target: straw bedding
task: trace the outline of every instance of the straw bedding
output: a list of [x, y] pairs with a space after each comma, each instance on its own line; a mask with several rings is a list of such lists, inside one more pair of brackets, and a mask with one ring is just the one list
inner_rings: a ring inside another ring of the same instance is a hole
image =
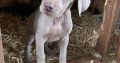
[[[99, 16], [94, 15], [87, 11], [81, 14], [83, 15], [80, 18], [78, 15], [77, 9], [72, 9], [72, 17], [74, 26], [71, 34], [70, 35], [70, 40], [68, 48], [68, 53], [67, 58], [70, 59], [83, 55], [85, 55], [87, 53], [91, 53], [91, 51], [94, 51], [94, 47], [97, 41], [97, 37], [99, 36], [98, 34], [100, 33], [98, 33], [102, 20], [102, 15], [101, 17]], [[0, 26], [2, 30], [2, 39], [4, 48], [5, 62], [8, 63], [23, 63], [24, 51], [24, 46], [26, 33], [26, 29], [25, 24], [28, 17], [29, 16], [22, 16], [16, 13], [17, 14], [12, 14], [11, 12], [1, 11], [0, 14]], [[46, 62], [49, 63], [53, 62], [54, 61], [58, 60], [58, 54], [59, 50], [55, 48], [53, 49], [54, 53], [57, 53], [51, 58], [52, 57], [47, 57]], [[115, 58], [113, 58], [115, 54], [114, 52], [115, 52], [114, 48], [110, 48], [112, 49], [111, 57], [110, 55], [111, 59], [109, 60], [113, 60]], [[33, 63], [35, 63], [35, 54], [33, 54], [32, 57]], [[35, 53], [35, 49], [34, 48], [32, 53]], [[119, 28], [116, 29], [118, 34]], [[115, 45], [111, 46], [112, 47]]]

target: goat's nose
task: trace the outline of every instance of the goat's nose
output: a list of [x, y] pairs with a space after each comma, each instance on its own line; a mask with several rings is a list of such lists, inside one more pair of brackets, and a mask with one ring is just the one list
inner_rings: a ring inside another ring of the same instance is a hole
[[53, 7], [48, 5], [45, 5], [46, 10], [48, 11], [52, 11]]

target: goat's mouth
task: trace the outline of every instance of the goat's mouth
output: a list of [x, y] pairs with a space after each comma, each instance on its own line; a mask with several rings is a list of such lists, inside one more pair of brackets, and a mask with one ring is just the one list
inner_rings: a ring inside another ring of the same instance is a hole
[[45, 11], [44, 13], [49, 16], [53, 16], [53, 14], [54, 13], [50, 12]]
[[49, 16], [53, 16], [51, 13], [47, 12], [45, 14]]

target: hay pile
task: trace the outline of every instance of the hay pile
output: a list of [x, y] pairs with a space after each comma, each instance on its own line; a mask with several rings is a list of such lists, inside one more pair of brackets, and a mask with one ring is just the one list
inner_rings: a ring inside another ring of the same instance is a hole
[[[78, 14], [77, 10], [72, 10], [73, 21], [74, 25], [72, 33], [70, 35], [70, 42], [68, 48], [68, 59], [74, 58], [75, 57], [80, 56], [85, 54], [84, 52], [88, 53], [92, 51], [93, 50], [95, 45], [97, 41], [96, 42], [98, 35], [98, 31], [102, 21], [101, 17], [99, 17], [92, 15], [88, 12], [83, 13], [81, 17], [78, 16]], [[25, 25], [27, 17], [23, 17], [18, 15], [12, 15], [11, 13], [7, 13], [3, 11], [4, 12], [0, 12], [0, 26], [2, 30], [2, 35], [4, 50], [5, 58], [5, 62], [8, 63], [23, 63], [23, 59], [24, 55], [23, 56], [24, 48], [24, 41], [26, 32]], [[50, 61], [54, 59], [57, 60], [59, 59], [55, 57], [53, 58], [48, 58], [47, 61], [49, 63], [53, 61]], [[24, 20], [22, 19], [25, 18]]]
[[[82, 53], [78, 53], [80, 52], [83, 50], [85, 51], [89, 51], [93, 49], [93, 48], [96, 44], [97, 40], [96, 42], [98, 36], [98, 32], [97, 32], [99, 27], [100, 27], [101, 22], [102, 20], [101, 19], [94, 16], [93, 16], [88, 12], [83, 13], [81, 17], [79, 17], [77, 12], [75, 11], [77, 10], [73, 10], [72, 15], [73, 13], [73, 21], [74, 25], [73, 26], [73, 30], [70, 36], [70, 42], [69, 46], [71, 46], [67, 49], [71, 49], [70, 50], [72, 54], [73, 57], [74, 56], [75, 57], [76, 56], [80, 56], [81, 54]], [[71, 55], [68, 55], [68, 56], [72, 56]], [[78, 52], [77, 55], [76, 52]], [[73, 51], [74, 49], [74, 53]]]
[[8, 63], [17, 63], [17, 59], [20, 60], [20, 63], [22, 63], [23, 54], [24, 50], [23, 52], [24, 47], [23, 49], [24, 45], [24, 42], [23, 44], [22, 40], [24, 37], [26, 33], [25, 29], [24, 25], [25, 27], [25, 21], [22, 21], [20, 16], [14, 16], [10, 14], [8, 14], [4, 12], [3, 12], [1, 13], [0, 14], [0, 23], [2, 31], [2, 35], [4, 50], [5, 58], [5, 62]]

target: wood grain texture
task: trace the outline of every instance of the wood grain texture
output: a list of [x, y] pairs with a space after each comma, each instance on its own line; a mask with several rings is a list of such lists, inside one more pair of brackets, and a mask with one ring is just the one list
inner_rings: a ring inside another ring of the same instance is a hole
[[107, 51], [109, 47], [110, 42], [114, 31], [115, 29], [115, 27], [119, 13], [119, 6], [120, 0], [106, 0], [104, 8], [104, 13], [103, 20], [100, 30], [100, 32], [97, 45], [96, 46], [96, 51], [100, 53], [102, 56], [106, 55]]
[[118, 41], [117, 48], [117, 52], [116, 57], [117, 63], [120, 63], [120, 36], [118, 36]]

